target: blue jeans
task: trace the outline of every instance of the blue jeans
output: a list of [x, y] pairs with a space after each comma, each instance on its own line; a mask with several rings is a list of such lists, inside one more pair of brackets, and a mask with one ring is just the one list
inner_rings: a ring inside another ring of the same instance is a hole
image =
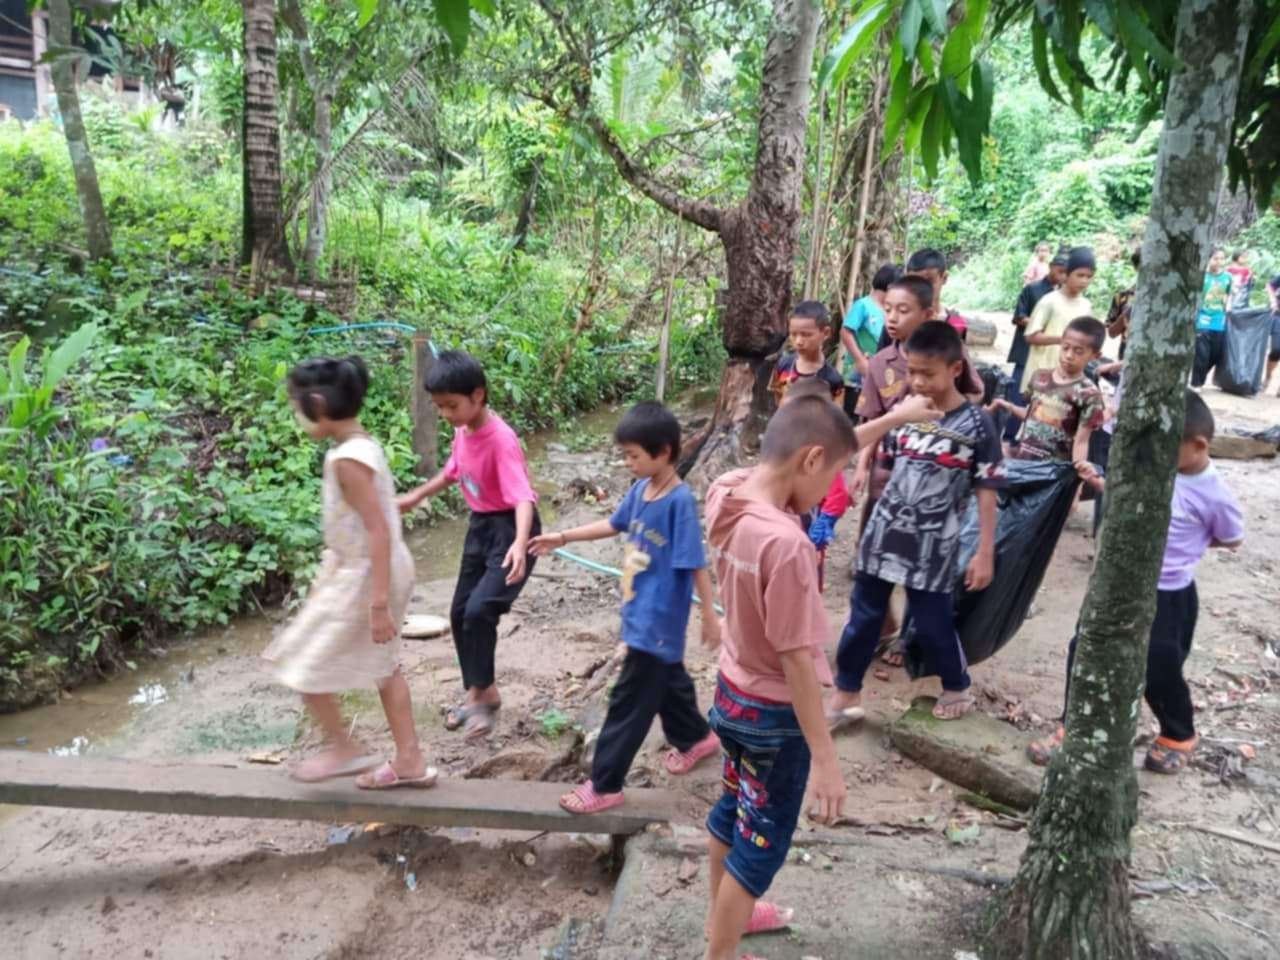
[[706, 818], [707, 832], [730, 849], [723, 866], [754, 898], [762, 897], [785, 862], [801, 810], [809, 772], [810, 753], [791, 704], [750, 696], [720, 675], [709, 720], [722, 744], [724, 793]]
[[[837, 653], [836, 688], [848, 692], [861, 692], [865, 673], [875, 655], [894, 584], [861, 572], [855, 579], [851, 600], [850, 619], [841, 636]], [[906, 613], [911, 623], [916, 641], [923, 645], [928, 672], [940, 675], [944, 691], [955, 692], [966, 690], [970, 684], [965, 657], [954, 624], [952, 595], [948, 592], [934, 592], [908, 588]]]

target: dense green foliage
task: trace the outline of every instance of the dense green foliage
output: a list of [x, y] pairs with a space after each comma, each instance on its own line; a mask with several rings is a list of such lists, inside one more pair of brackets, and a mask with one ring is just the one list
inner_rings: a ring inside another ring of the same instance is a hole
[[[574, 300], [582, 265], [546, 250], [533, 257], [513, 252], [499, 227], [431, 216], [414, 198], [388, 197], [380, 217], [353, 206], [335, 219], [334, 241], [360, 268], [357, 306], [349, 318], [331, 316], [282, 291], [255, 299], [236, 287], [223, 269], [236, 234], [237, 166], [216, 134], [198, 129], [164, 137], [110, 103], [87, 99], [89, 121], [117, 245], [114, 263], [81, 265], [64, 241], [77, 235], [77, 214], [65, 145], [52, 125], [0, 127], [0, 340], [16, 371], [38, 376], [41, 361], [73, 330], [96, 324], [96, 339], [30, 422], [13, 416], [18, 395], [4, 383], [0, 439], [0, 703], [21, 702], [96, 665], [128, 660], [130, 648], [163, 633], [224, 621], [255, 598], [276, 597], [317, 559], [320, 450], [298, 432], [281, 388], [288, 367], [310, 354], [360, 352], [374, 374], [362, 419], [385, 446], [400, 482], [411, 482], [410, 360], [403, 335], [380, 330], [308, 335], [309, 329], [386, 318], [429, 330], [438, 346], [465, 346], [486, 363], [494, 406], [522, 431], [547, 425], [612, 398], [646, 389], [654, 335], [622, 332], [627, 315], [616, 298], [573, 340]], [[680, 323], [673, 349], [676, 382], [705, 382], [719, 361], [716, 330]], [[565, 375], [556, 382], [550, 371], [569, 346]], [[35, 341], [24, 358], [18, 346], [27, 332]]]

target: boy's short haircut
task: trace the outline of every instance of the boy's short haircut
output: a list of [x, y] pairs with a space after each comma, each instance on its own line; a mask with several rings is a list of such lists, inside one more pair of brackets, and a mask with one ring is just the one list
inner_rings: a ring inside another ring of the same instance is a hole
[[773, 415], [766, 428], [761, 447], [761, 458], [767, 462], [784, 463], [801, 449], [813, 446], [823, 446], [827, 464], [857, 450], [856, 436], [848, 416], [828, 398], [811, 396], [790, 399]]
[[614, 439], [617, 444], [634, 444], [639, 446], [651, 457], [656, 458], [667, 450], [669, 462], [673, 463], [679, 458], [681, 446], [681, 429], [677, 418], [665, 406], [655, 401], [643, 401], [631, 407], [619, 422], [614, 433]]
[[926, 270], [936, 270], [941, 273], [947, 271], [947, 264], [945, 256], [938, 249], [928, 248], [923, 248], [912, 253], [906, 264], [906, 272], [911, 273], [916, 273]]
[[829, 401], [833, 400], [831, 385], [817, 376], [801, 378], [793, 381], [788, 385], [784, 401], [789, 402], [807, 397], [816, 397]]
[[1100, 353], [1105, 343], [1107, 334], [1105, 326], [1093, 316], [1081, 316], [1070, 321], [1063, 332], [1075, 332], [1088, 337], [1095, 351]]
[[923, 323], [914, 331], [907, 341], [904, 348], [908, 354], [943, 360], [948, 365], [961, 361], [963, 357], [963, 343], [957, 331], [948, 322], [935, 320]]
[[1202, 437], [1207, 443], [1213, 440], [1215, 432], [1215, 423], [1213, 415], [1207, 403], [1199, 394], [1188, 388], [1185, 392], [1185, 415], [1183, 435], [1183, 442], [1191, 441]]
[[464, 351], [456, 350], [446, 350], [438, 355], [424, 379], [424, 385], [427, 392], [434, 394], [447, 394], [470, 395], [479, 389], [485, 389], [487, 402], [487, 380], [482, 366], [474, 357]]
[[927, 278], [915, 273], [907, 273], [890, 284], [888, 289], [901, 289], [911, 294], [922, 309], [930, 309], [933, 305], [933, 285]]
[[1053, 257], [1050, 262], [1050, 267], [1062, 267], [1064, 270], [1068, 264], [1068, 256], [1064, 253], [1060, 252]]
[[1245, 256], [1248, 252], [1246, 249], [1239, 249], [1231, 254], [1231, 262], [1239, 262], [1241, 258]]
[[903, 275], [901, 270], [896, 264], [885, 264], [878, 269], [873, 277], [871, 286], [874, 291], [887, 291], [891, 285]]
[[798, 303], [790, 312], [791, 317], [809, 318], [814, 320], [818, 328], [827, 328], [831, 326], [830, 314], [826, 305], [819, 301], [813, 300], [805, 300]]

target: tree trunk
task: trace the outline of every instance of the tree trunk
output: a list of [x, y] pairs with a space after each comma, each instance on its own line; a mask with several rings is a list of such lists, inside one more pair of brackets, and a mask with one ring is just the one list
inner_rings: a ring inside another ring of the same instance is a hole
[[1179, 9], [1176, 54], [1183, 66], [1173, 74], [1167, 97], [1150, 216], [1145, 234], [1129, 350], [1126, 392], [1108, 475], [1108, 510], [1082, 616], [1063, 747], [1049, 767], [1019, 871], [988, 941], [994, 956], [1040, 960], [1136, 957], [1138, 940], [1131, 916], [1129, 885], [1130, 833], [1137, 816], [1137, 789], [1132, 750], [1145, 682], [1146, 650], [1169, 519], [1173, 480], [1183, 420], [1195, 314], [1208, 255], [1251, 12], [1250, 0], [1184, 0]]
[[242, 0], [245, 62], [244, 68], [243, 159], [243, 229], [241, 262], [292, 271], [292, 262], [285, 238], [282, 193], [282, 170], [278, 113], [278, 88], [275, 13], [274, 0]]
[[757, 147], [753, 177], [745, 203], [722, 216], [719, 234], [726, 254], [727, 286], [722, 324], [724, 346], [729, 356], [712, 420], [706, 431], [691, 441], [684, 467], [699, 459], [689, 476], [697, 483], [707, 483], [723, 469], [739, 463], [745, 448], [754, 444], [772, 401], [766, 388], [770, 357], [785, 341], [795, 268], [795, 253], [801, 209], [807, 123], [813, 55], [821, 12], [811, 0], [775, 0], [773, 21], [763, 63]]
[[307, 232], [303, 255], [305, 270], [308, 276], [313, 278], [317, 276], [317, 267], [323, 256], [327, 234], [327, 209], [332, 188], [331, 156], [332, 152], [332, 115], [333, 93], [328, 90], [316, 90], [315, 95], [313, 143], [315, 151], [316, 172], [311, 187], [307, 221]]
[[48, 0], [49, 38], [52, 45], [63, 51], [54, 59], [51, 70], [65, 137], [71, 160], [78, 198], [86, 230], [88, 250], [92, 259], [110, 258], [113, 253], [110, 226], [104, 207], [95, 166], [81, 114], [73, 60], [65, 51], [72, 47], [72, 26], [69, 0]]

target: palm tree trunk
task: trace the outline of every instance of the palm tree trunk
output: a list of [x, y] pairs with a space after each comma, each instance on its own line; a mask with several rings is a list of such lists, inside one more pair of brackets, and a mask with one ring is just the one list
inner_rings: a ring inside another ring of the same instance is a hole
[[[88, 250], [92, 259], [110, 258], [112, 254], [111, 232], [100, 190], [96, 169], [82, 118], [72, 58], [63, 51], [54, 60], [51, 69], [65, 136], [71, 160], [78, 198], [86, 230]], [[48, 0], [50, 42], [65, 51], [72, 47], [71, 12], [68, 0]]]
[[242, 0], [245, 62], [244, 70], [243, 159], [243, 216], [242, 263], [292, 271], [292, 262], [285, 238], [282, 199], [282, 168], [279, 132], [275, 10], [274, 0]]
[[1169, 519], [1177, 452], [1182, 433], [1195, 313], [1212, 235], [1252, 8], [1252, 0], [1184, 0], [1179, 9], [1175, 55], [1181, 64], [1170, 80], [1129, 344], [1127, 385], [1108, 477], [1108, 510], [1081, 620], [1080, 641], [1073, 671], [1064, 746], [1050, 766], [1035, 812], [1021, 866], [989, 942], [994, 957], [1042, 960], [1128, 959], [1139, 955], [1129, 893], [1130, 832], [1137, 818], [1137, 788], [1132, 751], [1145, 681], [1146, 650]]

